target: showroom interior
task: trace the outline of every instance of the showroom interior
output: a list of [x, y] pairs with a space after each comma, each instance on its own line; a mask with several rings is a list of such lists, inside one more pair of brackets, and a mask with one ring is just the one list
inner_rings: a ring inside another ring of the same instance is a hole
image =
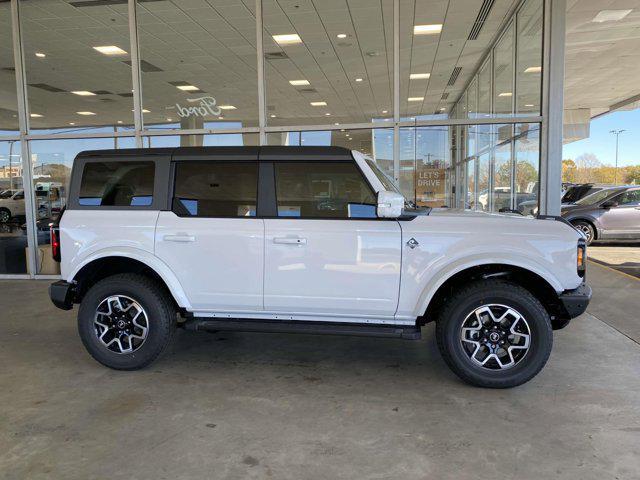
[[[560, 165], [562, 148], [565, 45], [567, 24], [580, 34], [580, 46], [595, 38], [593, 18], [601, 7], [601, 3], [552, 0], [483, 0], [473, 9], [464, 2], [416, 0], [305, 1], [241, 0], [220, 2], [152, 0], [13, 0], [0, 3], [0, 185], [2, 190], [0, 236], [0, 277], [45, 278], [58, 275], [57, 265], [50, 261], [48, 223], [65, 204], [67, 183], [75, 154], [88, 149], [214, 145], [337, 145], [366, 152], [399, 185], [405, 196], [420, 206], [451, 207], [496, 212], [514, 209], [522, 213], [559, 213]], [[603, 110], [564, 106], [565, 134], [588, 136], [589, 118]], [[618, 103], [627, 92], [617, 91], [597, 101]], [[567, 43], [567, 69], [571, 71], [572, 44]]]

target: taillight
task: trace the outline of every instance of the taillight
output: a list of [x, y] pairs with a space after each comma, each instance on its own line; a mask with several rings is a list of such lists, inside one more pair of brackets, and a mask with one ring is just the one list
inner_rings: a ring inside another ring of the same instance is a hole
[[52, 254], [53, 259], [57, 262], [60, 262], [61, 258], [60, 251], [59, 226], [51, 224], [50, 227], [50, 239]]
[[580, 277], [584, 277], [586, 269], [587, 257], [587, 251], [586, 242], [582, 239], [580, 239], [577, 246], [577, 272]]

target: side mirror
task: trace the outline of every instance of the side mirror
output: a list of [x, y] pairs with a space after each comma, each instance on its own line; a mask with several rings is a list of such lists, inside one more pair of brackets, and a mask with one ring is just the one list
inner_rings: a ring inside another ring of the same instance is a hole
[[390, 191], [383, 191], [378, 191], [377, 202], [377, 216], [380, 218], [396, 218], [401, 217], [404, 206], [405, 200], [403, 196], [398, 193]]
[[618, 206], [619, 204], [617, 201], [613, 200], [608, 200], [601, 204], [601, 207], [605, 209], [608, 209], [613, 208]]

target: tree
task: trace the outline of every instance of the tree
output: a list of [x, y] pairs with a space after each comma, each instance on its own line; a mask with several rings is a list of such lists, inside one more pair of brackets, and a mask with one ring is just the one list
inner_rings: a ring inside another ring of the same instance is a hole
[[562, 182], [576, 183], [577, 168], [575, 162], [571, 159], [562, 160]]
[[633, 166], [627, 167], [626, 166], [623, 176], [625, 183], [630, 184], [640, 184], [640, 165]]

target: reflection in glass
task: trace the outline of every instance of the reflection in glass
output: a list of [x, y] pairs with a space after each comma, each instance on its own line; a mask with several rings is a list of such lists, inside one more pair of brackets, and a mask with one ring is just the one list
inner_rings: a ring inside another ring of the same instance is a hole
[[114, 127], [133, 124], [132, 81], [127, 5], [114, 2], [109, 4], [86, 8], [81, 5], [85, 2], [62, 2], [58, 0], [40, 0], [36, 2], [20, 0], [20, 13], [24, 43], [24, 52], [31, 128], [39, 133], [80, 132], [112, 132]]
[[144, 121], [146, 128], [198, 129], [203, 128], [225, 128], [216, 124], [234, 122], [237, 126], [227, 128], [252, 127], [258, 126], [257, 71], [255, 2], [238, 0], [213, 0], [208, 2], [190, 2], [170, 1], [137, 3], [138, 12]]
[[515, 127], [515, 151], [516, 171], [515, 175], [516, 193], [516, 209], [526, 215], [533, 214], [538, 205], [539, 177], [540, 153], [540, 124], [517, 124]]
[[25, 203], [22, 176], [23, 172], [20, 142], [16, 141], [0, 142], [0, 274], [22, 274], [27, 273], [27, 255], [26, 251], [27, 243], [25, 220]]
[[516, 90], [517, 94], [516, 107], [516, 113], [536, 115], [540, 113], [541, 82], [542, 72], [542, 40], [543, 0], [528, 0], [520, 10], [517, 17], [517, 61]]
[[505, 32], [496, 46], [494, 50], [494, 63], [493, 67], [494, 77], [494, 86], [493, 109], [495, 115], [510, 115], [512, 112], [512, 102], [514, 93], [513, 76], [513, 46], [514, 40], [513, 25], [512, 23]]
[[0, 5], [0, 135], [16, 133], [18, 129], [17, 99], [16, 90], [16, 83], [14, 67], [10, 2], [1, 2]]

